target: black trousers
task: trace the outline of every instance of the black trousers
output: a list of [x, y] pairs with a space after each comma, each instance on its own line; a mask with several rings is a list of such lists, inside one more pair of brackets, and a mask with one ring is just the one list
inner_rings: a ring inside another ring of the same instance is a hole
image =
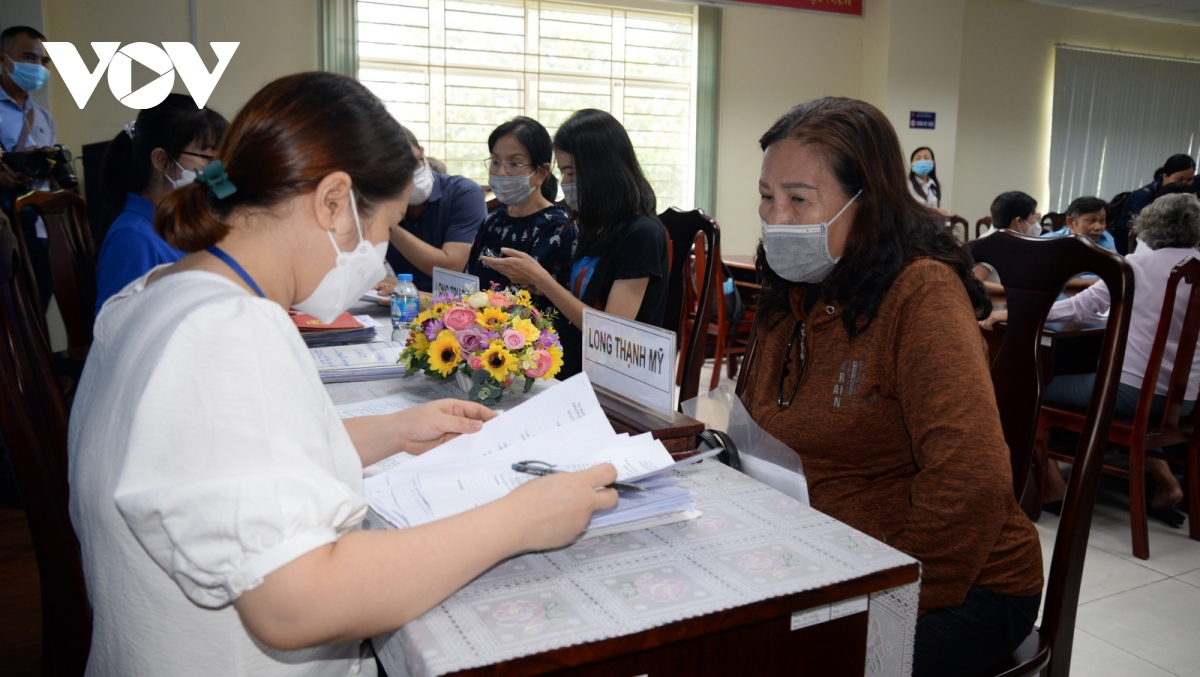
[[963, 605], [932, 610], [920, 618], [917, 625], [913, 672], [914, 677], [971, 677], [997, 664], [1015, 650], [1031, 631], [1040, 606], [1041, 593], [1026, 598], [1000, 594], [979, 586], [971, 586]]

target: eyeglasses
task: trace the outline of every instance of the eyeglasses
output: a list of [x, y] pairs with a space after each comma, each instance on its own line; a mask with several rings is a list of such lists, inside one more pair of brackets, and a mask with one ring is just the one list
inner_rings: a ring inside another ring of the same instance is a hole
[[188, 155], [201, 158], [208, 162], [212, 162], [215, 158], [215, 156], [205, 154], [186, 151], [180, 151], [180, 155]]
[[505, 175], [513, 175], [522, 169], [528, 167], [536, 166], [532, 164], [525, 164], [514, 162], [502, 162], [488, 158], [484, 163], [490, 173], [498, 173], [502, 167]]
[[[787, 346], [778, 386], [777, 405], [785, 408], [789, 408], [795, 396], [806, 365], [807, 350], [806, 343], [806, 325], [804, 320], [798, 320], [794, 328]], [[783, 398], [785, 383], [790, 373], [790, 368], [794, 347], [798, 338], [800, 342], [799, 369], [796, 376], [796, 380], [786, 401]]]

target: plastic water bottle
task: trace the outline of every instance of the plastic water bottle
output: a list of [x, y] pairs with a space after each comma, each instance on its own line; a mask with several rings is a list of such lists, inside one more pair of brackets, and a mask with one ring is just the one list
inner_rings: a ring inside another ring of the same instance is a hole
[[393, 290], [391, 297], [392, 341], [405, 341], [408, 330], [407, 326], [416, 319], [419, 313], [419, 298], [417, 290], [413, 283], [411, 274], [399, 274], [397, 283]]

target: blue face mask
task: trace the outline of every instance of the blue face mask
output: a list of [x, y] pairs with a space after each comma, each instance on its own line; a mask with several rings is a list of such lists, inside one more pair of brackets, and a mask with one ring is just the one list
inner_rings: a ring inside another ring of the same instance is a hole
[[44, 86], [49, 79], [50, 73], [47, 68], [39, 64], [33, 64], [21, 62], [14, 62], [14, 69], [9, 75], [15, 84], [23, 90], [27, 92], [37, 90]]
[[929, 175], [932, 171], [934, 167], [934, 162], [927, 160], [913, 162], [912, 168], [914, 173], [923, 177]]

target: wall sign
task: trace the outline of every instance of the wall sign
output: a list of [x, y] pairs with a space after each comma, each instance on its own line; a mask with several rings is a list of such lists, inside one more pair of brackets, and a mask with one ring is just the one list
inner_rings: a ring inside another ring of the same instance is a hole
[[861, 16], [863, 0], [734, 0], [748, 4], [757, 4], [814, 11]]
[[583, 319], [583, 370], [592, 382], [653, 411], [669, 416], [674, 413], [674, 383], [675, 333], [621, 317], [585, 308]]
[[935, 129], [936, 112], [928, 112], [911, 111], [909, 129]]
[[460, 298], [464, 293], [473, 293], [479, 290], [479, 280], [477, 276], [457, 272], [434, 266], [432, 277], [432, 291], [434, 298], [446, 294], [451, 294]]

